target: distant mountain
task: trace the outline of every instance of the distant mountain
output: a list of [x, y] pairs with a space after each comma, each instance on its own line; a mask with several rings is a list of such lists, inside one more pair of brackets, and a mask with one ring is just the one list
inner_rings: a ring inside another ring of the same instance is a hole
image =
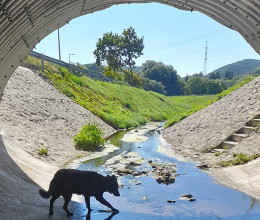
[[255, 71], [256, 69], [260, 69], [260, 60], [252, 59], [244, 59], [246, 60], [239, 61], [222, 67], [217, 69], [214, 71], [208, 74], [207, 76], [211, 75], [210, 74], [219, 72], [221, 77], [223, 78], [226, 72], [232, 72], [234, 77], [242, 75]]
[[142, 70], [142, 66], [136, 66], [132, 69], [136, 72], [141, 72]]

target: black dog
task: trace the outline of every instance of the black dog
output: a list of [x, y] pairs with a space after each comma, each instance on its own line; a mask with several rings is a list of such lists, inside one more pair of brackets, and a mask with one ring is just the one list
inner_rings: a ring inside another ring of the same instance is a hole
[[69, 169], [62, 169], [57, 171], [50, 183], [48, 192], [42, 189], [39, 190], [40, 195], [44, 198], [48, 198], [52, 196], [50, 203], [49, 215], [53, 215], [53, 203], [58, 197], [63, 196], [65, 201], [63, 207], [63, 208], [67, 213], [68, 216], [72, 216], [74, 213], [69, 212], [67, 208], [69, 202], [70, 202], [73, 192], [79, 195], [84, 194], [86, 204], [89, 212], [91, 212], [90, 203], [90, 197], [93, 196], [101, 203], [112, 209], [113, 213], [118, 213], [120, 210], [115, 209], [112, 205], [103, 198], [103, 193], [108, 192], [116, 196], [120, 196], [118, 189], [118, 185], [116, 176], [114, 174], [112, 177], [108, 175], [104, 176], [95, 172], [89, 171], [84, 171]]

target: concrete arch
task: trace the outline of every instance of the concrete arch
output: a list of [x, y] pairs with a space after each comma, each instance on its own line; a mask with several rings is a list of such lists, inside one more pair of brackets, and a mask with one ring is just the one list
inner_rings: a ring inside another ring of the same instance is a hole
[[55, 30], [61, 27], [75, 18], [81, 16], [97, 11], [102, 10], [117, 4], [146, 3], [155, 2], [171, 6], [181, 10], [191, 11], [195, 10], [208, 16], [225, 26], [239, 32], [255, 51], [260, 54], [260, 0], [169, 0], [93, 0], [25, 0], [0, 0], [0, 101], [2, 96], [6, 83], [14, 71], [23, 61], [32, 49], [45, 37]]

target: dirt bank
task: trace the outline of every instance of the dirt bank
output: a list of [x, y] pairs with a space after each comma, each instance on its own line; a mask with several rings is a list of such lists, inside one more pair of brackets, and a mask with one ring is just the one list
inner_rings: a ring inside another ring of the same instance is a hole
[[[91, 153], [74, 150], [72, 137], [80, 130], [82, 126], [89, 122], [96, 122], [101, 126], [105, 137], [116, 131], [115, 130], [91, 113], [60, 93], [35, 72], [25, 68], [19, 67], [8, 82], [3, 98], [0, 104], [0, 184], [0, 194], [1, 198], [0, 211], [0, 219], [47, 219], [49, 201], [40, 198], [38, 194], [39, 186], [47, 188], [50, 181], [54, 174], [60, 167], [64, 167], [66, 163], [78, 157], [89, 155]], [[55, 219], [64, 219], [64, 213], [57, 210], [61, 209], [61, 202], [60, 206], [56, 206]], [[48, 157], [39, 156], [37, 152], [42, 148], [48, 148]]]
[[223, 141], [240, 129], [249, 121], [260, 114], [260, 93], [259, 89], [260, 85], [260, 78], [258, 78], [215, 103], [188, 117], [182, 121], [164, 131], [164, 137], [172, 146], [174, 153], [185, 157], [187, 160], [192, 161], [199, 165], [204, 165], [204, 167], [209, 167], [208, 171], [218, 181], [248, 194], [260, 200], [260, 158], [246, 164], [232, 167], [225, 168], [219, 167], [219, 162], [233, 160], [235, 155], [242, 153], [248, 155], [255, 155], [260, 153], [260, 131], [257, 129], [246, 138], [245, 138], [237, 145], [230, 149], [225, 149], [219, 153], [206, 150], [217, 147]]

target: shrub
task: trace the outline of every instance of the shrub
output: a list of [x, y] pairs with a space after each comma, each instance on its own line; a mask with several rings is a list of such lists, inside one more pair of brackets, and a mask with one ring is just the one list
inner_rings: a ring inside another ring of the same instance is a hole
[[70, 73], [68, 69], [66, 68], [61, 67], [60, 69], [61, 71], [61, 75], [67, 80], [68, 80]]
[[77, 149], [85, 150], [86, 151], [88, 150], [93, 151], [97, 149], [98, 147], [104, 143], [104, 139], [102, 137], [103, 132], [102, 131], [96, 123], [91, 124], [89, 123], [83, 127], [79, 133], [79, 134], [74, 137], [75, 147]]

